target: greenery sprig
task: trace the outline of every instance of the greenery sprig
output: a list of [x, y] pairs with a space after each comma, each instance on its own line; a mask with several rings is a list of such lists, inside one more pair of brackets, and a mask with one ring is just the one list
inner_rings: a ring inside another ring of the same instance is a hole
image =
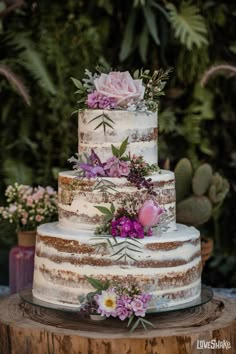
[[95, 130], [99, 129], [101, 126], [103, 129], [104, 134], [106, 134], [106, 131], [108, 127], [112, 129], [114, 129], [113, 125], [111, 125], [116, 123], [109, 117], [109, 115], [103, 112], [103, 113], [90, 120], [88, 123], [90, 123], [94, 121], [101, 120], [97, 123], [99, 124], [93, 129]]
[[128, 160], [128, 157], [125, 157], [123, 156], [126, 151], [128, 144], [129, 137], [127, 137], [122, 143], [119, 148], [117, 148], [113, 145], [111, 145], [112, 151], [112, 153], [113, 155], [121, 160]]

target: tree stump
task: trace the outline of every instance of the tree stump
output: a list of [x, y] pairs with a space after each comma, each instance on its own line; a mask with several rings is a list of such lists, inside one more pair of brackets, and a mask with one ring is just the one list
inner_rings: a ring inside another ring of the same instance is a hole
[[[156, 329], [151, 328], [146, 331], [140, 328], [131, 333], [126, 327], [126, 323], [113, 318], [102, 321], [95, 321], [84, 318], [80, 315], [73, 313], [63, 313], [58, 311], [40, 308], [27, 304], [17, 294], [8, 297], [0, 302], [0, 354], [108, 354], [196, 354], [218, 353], [236, 354], [236, 300], [230, 299], [216, 295], [212, 301], [200, 307], [162, 314], [148, 315], [148, 319], [155, 325]], [[211, 340], [215, 340], [219, 346], [219, 341], [229, 342], [231, 347], [227, 349], [198, 349], [204, 341], [209, 347]]]

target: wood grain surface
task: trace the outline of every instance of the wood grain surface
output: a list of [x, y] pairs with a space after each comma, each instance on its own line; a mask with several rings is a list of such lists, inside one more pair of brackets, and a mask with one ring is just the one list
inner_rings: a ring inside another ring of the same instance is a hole
[[[139, 327], [132, 335], [126, 327], [127, 323], [113, 318], [102, 321], [94, 321], [73, 313], [67, 313], [36, 307], [23, 302], [17, 294], [8, 297], [0, 302], [0, 354], [130, 354], [196, 354], [219, 353], [236, 354], [236, 300], [230, 299], [216, 295], [212, 301], [200, 307], [162, 314], [150, 315], [147, 317], [157, 328], [146, 331]], [[213, 339], [230, 341], [231, 349], [197, 349], [197, 340], [209, 341]]]

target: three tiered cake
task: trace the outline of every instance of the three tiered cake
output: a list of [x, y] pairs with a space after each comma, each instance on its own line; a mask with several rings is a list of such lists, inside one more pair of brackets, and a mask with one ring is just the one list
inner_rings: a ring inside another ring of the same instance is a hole
[[[157, 113], [134, 106], [138, 99], [145, 103], [145, 94], [142, 80], [133, 80], [135, 86], [126, 85], [126, 91], [131, 92], [140, 89], [139, 95], [126, 95], [125, 100], [120, 97], [115, 101], [115, 95], [109, 97], [109, 105], [99, 105], [104, 95], [104, 80], [108, 79], [110, 73], [99, 83], [102, 74], [94, 79], [97, 93], [101, 89], [99, 101], [88, 99], [90, 109], [79, 110], [78, 121], [79, 156], [87, 157], [86, 163], [78, 157], [75, 171], [61, 172], [58, 179], [59, 210], [59, 222], [41, 225], [37, 231], [33, 293], [36, 298], [49, 302], [66, 306], [79, 306], [81, 297], [93, 290], [86, 277], [104, 280], [112, 280], [124, 282], [126, 280], [137, 282], [141, 288], [152, 295], [151, 307], [158, 307], [160, 298], [165, 298], [165, 306], [173, 306], [194, 300], [199, 297], [201, 289], [201, 273], [200, 234], [195, 228], [177, 224], [175, 218], [175, 178], [173, 172], [157, 169], [157, 138], [158, 132]], [[116, 76], [110, 84], [117, 83]]]

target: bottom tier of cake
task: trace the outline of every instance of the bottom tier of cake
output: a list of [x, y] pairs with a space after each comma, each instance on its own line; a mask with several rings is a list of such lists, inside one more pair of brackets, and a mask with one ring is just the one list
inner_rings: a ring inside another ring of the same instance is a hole
[[[152, 297], [150, 307], [173, 306], [195, 300], [200, 296], [201, 288], [201, 268], [200, 237], [199, 233], [195, 228], [177, 224], [177, 230], [159, 235], [148, 237], [138, 240], [140, 244], [134, 243], [140, 247], [138, 253], [131, 250], [136, 247], [115, 244], [114, 238], [109, 237], [110, 242], [114, 244], [112, 248], [106, 238], [83, 232], [72, 231], [61, 228], [59, 223], [49, 223], [39, 227], [37, 233], [33, 290], [33, 295], [42, 300], [56, 304], [61, 304], [71, 306], [80, 306], [79, 298], [94, 290], [88, 282], [85, 276], [103, 280], [109, 279], [123, 282], [128, 279], [137, 282], [144, 291], [151, 293]], [[132, 239], [117, 238], [118, 243], [125, 240], [133, 243]], [[125, 257], [124, 251], [133, 258]]]

